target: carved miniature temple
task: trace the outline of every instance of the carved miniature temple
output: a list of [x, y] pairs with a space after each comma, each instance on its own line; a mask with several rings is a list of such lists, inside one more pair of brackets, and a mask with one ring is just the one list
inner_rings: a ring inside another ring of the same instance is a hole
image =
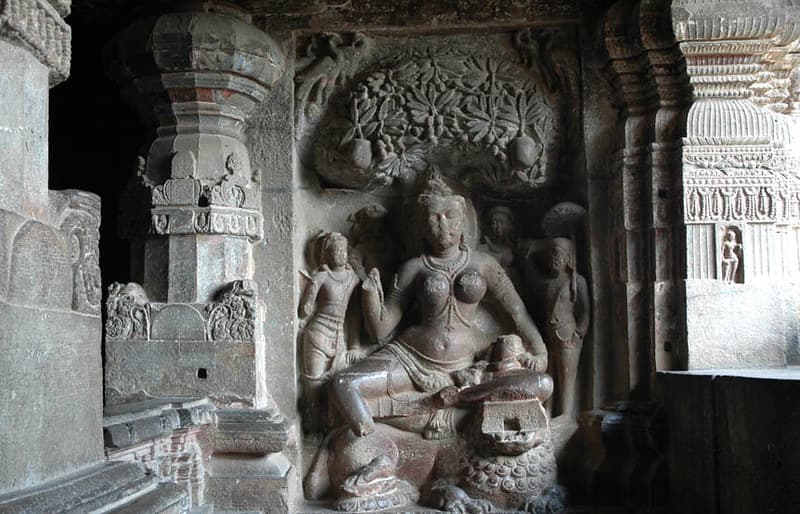
[[238, 513], [365, 512], [637, 512], [747, 513], [784, 511], [797, 503], [800, 405], [800, 100], [800, 3], [793, 0], [565, 0], [425, 2], [302, 0], [177, 1], [0, 0], [0, 383], [0, 512]]

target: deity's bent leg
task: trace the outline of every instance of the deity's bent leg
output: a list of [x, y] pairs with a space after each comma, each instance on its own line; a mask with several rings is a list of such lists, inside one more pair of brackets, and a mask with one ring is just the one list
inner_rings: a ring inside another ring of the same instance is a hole
[[330, 382], [330, 394], [332, 403], [357, 436], [364, 436], [374, 431], [374, 423], [372, 414], [366, 401], [367, 398], [373, 398], [387, 395], [389, 376], [393, 361], [372, 356], [367, 358], [351, 367], [336, 374]]

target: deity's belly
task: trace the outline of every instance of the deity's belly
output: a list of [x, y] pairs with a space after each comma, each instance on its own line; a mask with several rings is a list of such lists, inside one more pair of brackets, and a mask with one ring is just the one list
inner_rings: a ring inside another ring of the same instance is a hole
[[488, 337], [481, 332], [462, 325], [448, 329], [440, 327], [426, 326], [415, 326], [407, 328], [399, 335], [397, 339], [430, 361], [442, 367], [452, 371], [466, 368], [471, 364], [477, 351], [485, 347], [488, 343]]

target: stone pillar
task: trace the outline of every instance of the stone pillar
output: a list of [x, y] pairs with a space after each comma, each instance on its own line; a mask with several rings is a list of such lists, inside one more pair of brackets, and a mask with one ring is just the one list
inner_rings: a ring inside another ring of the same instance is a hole
[[642, 44], [638, 20], [639, 2], [632, 0], [622, 0], [609, 9], [605, 26], [606, 45], [613, 69], [621, 83], [624, 114], [620, 123], [624, 127], [619, 149], [613, 160], [610, 193], [612, 197], [612, 238], [613, 296], [616, 324], [622, 332], [613, 335], [616, 339], [626, 342], [628, 353], [629, 390], [641, 397], [647, 397], [653, 368], [650, 350], [649, 282], [650, 272], [648, 264], [651, 254], [647, 241], [647, 224], [649, 208], [648, 183], [650, 161], [649, 146], [654, 140], [655, 116], [658, 106], [656, 88], [648, 71], [649, 63]]
[[113, 76], [152, 132], [123, 201], [120, 228], [132, 242], [133, 278], [141, 283], [113, 284], [109, 293], [106, 332], [106, 400], [112, 404], [132, 406], [143, 397], [208, 397], [215, 405], [210, 460], [201, 462], [203, 482], [192, 499], [224, 511], [288, 512], [291, 501], [294, 470], [282, 452], [288, 444], [290, 428], [267, 388], [267, 361], [275, 360], [275, 348], [267, 348], [266, 305], [255, 279], [254, 248], [264, 240], [261, 182], [274, 171], [253, 169], [244, 133], [247, 118], [284, 73], [283, 51], [266, 33], [252, 25], [247, 14], [223, 2], [196, 1], [180, 3], [176, 10], [133, 22], [107, 46]]
[[0, 332], [0, 389], [4, 392], [0, 398], [0, 445], [3, 456], [0, 472], [0, 493], [32, 486], [102, 460], [101, 418], [102, 414], [100, 344], [100, 274], [97, 251], [100, 204], [97, 196], [78, 191], [48, 192], [48, 88], [66, 79], [69, 72], [71, 32], [62, 17], [69, 13], [69, 2], [7, 0], [0, 3], [0, 96], [4, 99], [0, 104], [0, 324], [4, 328]]
[[648, 243], [652, 257], [650, 264], [650, 295], [648, 301], [650, 317], [650, 352], [653, 364], [652, 371], [683, 369], [686, 357], [680, 310], [681, 296], [676, 280], [680, 275], [678, 262], [682, 254], [680, 213], [680, 162], [682, 137], [685, 132], [686, 113], [691, 102], [691, 91], [686, 70], [686, 63], [672, 32], [669, 0], [642, 0], [639, 19], [642, 41], [649, 64], [649, 72], [655, 84], [658, 101], [658, 109], [655, 116], [654, 139], [650, 146], [650, 164], [647, 177], [647, 213]]
[[679, 0], [672, 3], [672, 24], [686, 61], [695, 99], [689, 110], [682, 154], [683, 224], [685, 228], [685, 272], [687, 368], [781, 366], [791, 363], [799, 335], [796, 290], [800, 263], [796, 249], [796, 231], [800, 216], [795, 207], [800, 189], [798, 170], [798, 126], [790, 114], [792, 101], [788, 87], [796, 57], [791, 54], [798, 40], [797, 8], [778, 1], [746, 1]]
[[71, 33], [63, 18], [70, 10], [69, 0], [4, 0], [0, 2], [0, 130], [0, 327], [0, 391], [0, 454], [0, 512], [9, 513], [93, 512], [144, 504], [151, 505], [151, 512], [185, 512], [187, 496], [178, 488], [160, 485], [133, 463], [103, 463], [100, 274], [98, 256], [100, 200], [96, 195], [76, 190], [48, 191], [48, 88], [64, 80], [69, 73]]
[[244, 134], [246, 118], [282, 74], [284, 65], [280, 49], [265, 33], [248, 23], [245, 13], [209, 2], [195, 2], [178, 11], [140, 20], [125, 28], [108, 47], [115, 79], [120, 83], [125, 96], [154, 130], [123, 203], [121, 229], [133, 242], [134, 277], [142, 284], [114, 285], [108, 303], [106, 397], [113, 404], [142, 392], [157, 396], [180, 394], [209, 396], [220, 406], [267, 407], [271, 402], [265, 386], [264, 366], [263, 305], [254, 279], [253, 246], [263, 238], [259, 170], [252, 169]]

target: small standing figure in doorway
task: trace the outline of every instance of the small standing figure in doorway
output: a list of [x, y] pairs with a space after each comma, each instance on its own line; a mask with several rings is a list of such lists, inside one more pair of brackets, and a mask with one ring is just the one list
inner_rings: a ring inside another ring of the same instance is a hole
[[543, 281], [545, 318], [544, 323], [544, 331], [556, 383], [556, 390], [554, 400], [558, 406], [557, 412], [561, 414], [573, 415], [576, 404], [576, 381], [583, 339], [587, 332], [590, 320], [590, 309], [587, 282], [584, 277], [577, 273], [575, 261], [575, 250], [573, 242], [567, 238], [557, 237], [551, 240], [549, 267], [549, 277]]
[[491, 255], [499, 262], [517, 289], [520, 289], [520, 274], [516, 268], [515, 259], [516, 244], [515, 237], [514, 214], [508, 206], [496, 205], [487, 210], [485, 230], [478, 249]]
[[300, 304], [300, 317], [310, 317], [303, 334], [303, 353], [306, 417], [306, 432], [314, 433], [319, 432], [322, 406], [320, 399], [321, 389], [332, 374], [343, 367], [344, 357], [347, 349], [344, 338], [344, 322], [349, 301], [355, 288], [360, 282], [359, 278], [348, 262], [348, 240], [340, 233], [327, 233], [320, 236], [321, 244], [322, 265], [311, 277]]
[[722, 269], [722, 276], [723, 282], [730, 283], [736, 282], [736, 276], [740, 263], [739, 254], [743, 245], [737, 242], [737, 235], [735, 231], [731, 229], [727, 229], [722, 244], [722, 261], [721, 265]]

